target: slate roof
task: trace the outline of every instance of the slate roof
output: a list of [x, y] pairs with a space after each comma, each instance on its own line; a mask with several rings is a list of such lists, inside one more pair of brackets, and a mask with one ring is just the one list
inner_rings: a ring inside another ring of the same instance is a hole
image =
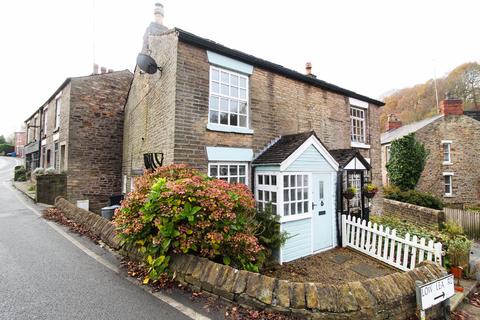
[[478, 121], [480, 121], [480, 111], [464, 111], [464, 115], [468, 116]]
[[183, 41], [204, 49], [207, 49], [243, 62], [283, 75], [287, 77], [307, 83], [327, 90], [333, 92], [353, 98], [368, 102], [378, 106], [384, 106], [385, 103], [332, 84], [322, 80], [312, 77], [306, 75], [279, 65], [256, 57], [237, 50], [226, 47], [209, 39], [203, 38], [178, 28], [171, 30], [177, 32], [179, 39]]
[[300, 133], [282, 136], [281, 138], [268, 148], [255, 159], [252, 163], [255, 164], [280, 164], [290, 156], [296, 150], [309, 138], [313, 135], [316, 136], [314, 131]]
[[371, 168], [370, 164], [369, 164], [357, 149], [351, 149], [339, 149], [329, 150], [329, 152], [337, 162], [341, 168], [345, 167], [353, 158], [357, 157], [367, 170], [370, 170]]
[[436, 115], [436, 116], [416, 122], [408, 124], [393, 130], [386, 132], [381, 135], [381, 144], [389, 143], [393, 141], [409, 134], [417, 131], [426, 126], [443, 117], [443, 115]]

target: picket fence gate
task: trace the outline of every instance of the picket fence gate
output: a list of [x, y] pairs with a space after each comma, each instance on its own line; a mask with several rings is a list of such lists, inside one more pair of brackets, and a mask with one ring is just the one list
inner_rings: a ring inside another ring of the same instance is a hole
[[356, 250], [373, 257], [398, 269], [405, 271], [411, 270], [419, 263], [425, 260], [432, 261], [441, 265], [442, 263], [442, 243], [434, 243], [432, 239], [427, 242], [425, 238], [419, 238], [415, 235], [412, 237], [407, 233], [404, 238], [398, 237], [395, 229], [386, 228], [382, 225], [373, 224], [357, 217], [353, 217], [349, 215], [342, 215], [342, 247], [349, 247]]
[[445, 215], [446, 221], [452, 221], [462, 226], [465, 233], [469, 238], [476, 240], [480, 239], [480, 212], [470, 211], [465, 210], [448, 208], [444, 208]]

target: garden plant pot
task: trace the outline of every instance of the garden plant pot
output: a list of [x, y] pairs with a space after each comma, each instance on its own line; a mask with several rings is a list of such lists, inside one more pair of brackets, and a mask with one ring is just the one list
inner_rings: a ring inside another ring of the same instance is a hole
[[366, 192], [364, 193], [365, 197], [366, 197], [370, 199], [374, 197], [376, 193], [377, 192]]
[[349, 200], [353, 199], [355, 195], [351, 193], [343, 193], [343, 197], [348, 200]]

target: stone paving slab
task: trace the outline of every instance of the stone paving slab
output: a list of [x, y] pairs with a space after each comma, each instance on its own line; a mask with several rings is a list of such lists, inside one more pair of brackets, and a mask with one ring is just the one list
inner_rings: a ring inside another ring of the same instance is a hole
[[350, 267], [351, 270], [367, 278], [374, 278], [386, 275], [391, 273], [384, 269], [381, 269], [366, 263], [360, 263], [354, 265]]
[[332, 255], [331, 260], [334, 262], [338, 264], [342, 264], [352, 259], [352, 257], [348, 255], [341, 254], [337, 254], [333, 256]]

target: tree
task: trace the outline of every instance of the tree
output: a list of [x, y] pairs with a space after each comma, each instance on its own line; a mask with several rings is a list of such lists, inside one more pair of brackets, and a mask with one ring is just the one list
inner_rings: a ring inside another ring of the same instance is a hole
[[461, 65], [456, 68], [448, 75], [447, 80], [447, 90], [455, 96], [462, 99], [466, 105], [470, 105], [476, 109], [480, 106], [480, 65], [474, 62], [472, 63], [466, 63]]
[[391, 183], [403, 190], [409, 190], [415, 188], [419, 180], [424, 168], [426, 160], [428, 154], [423, 144], [419, 143], [415, 138], [414, 132], [392, 142], [390, 152], [390, 159], [387, 165], [388, 176]]
[[5, 139], [4, 135], [0, 135], [0, 144], [5, 144], [6, 143], [6, 139]]

